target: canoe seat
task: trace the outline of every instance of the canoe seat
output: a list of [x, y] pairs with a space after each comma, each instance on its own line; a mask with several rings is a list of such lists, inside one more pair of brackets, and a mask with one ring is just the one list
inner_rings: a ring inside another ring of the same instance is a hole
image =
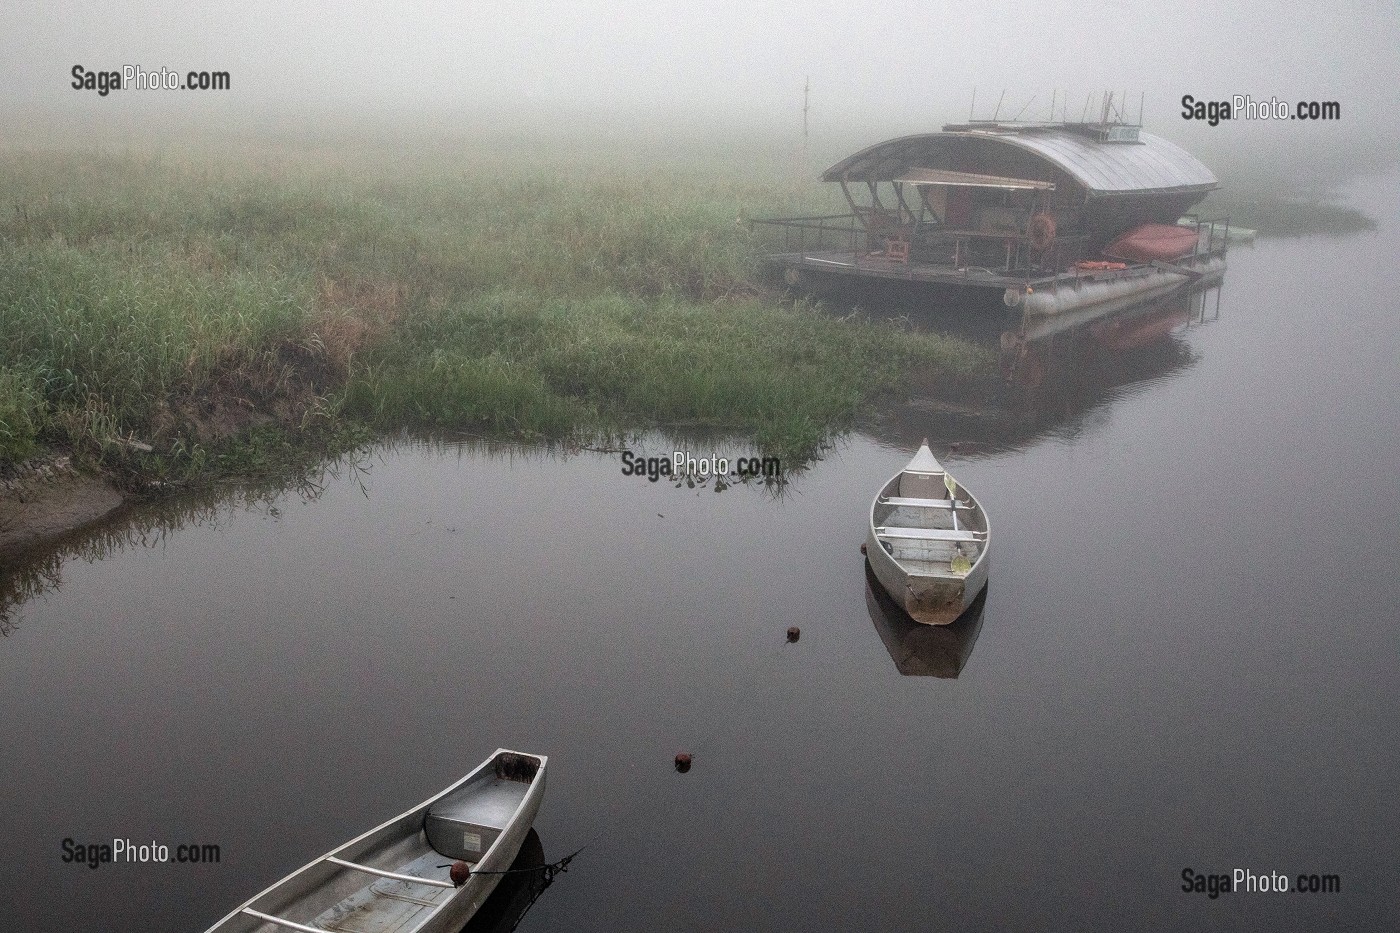
[[476, 863], [496, 840], [520, 805], [531, 784], [524, 782], [494, 778], [467, 787], [433, 805], [424, 818], [424, 828], [429, 844], [444, 857]]
[[895, 506], [965, 510], [970, 510], [970, 506], [964, 503], [946, 499], [934, 499], [910, 497], [891, 496], [881, 499], [879, 503]]
[[956, 542], [983, 543], [986, 539], [985, 533], [959, 529], [944, 529], [897, 527], [882, 526], [876, 528], [876, 533], [879, 538], [910, 540], [922, 540]]
[[430, 845], [444, 857], [474, 864], [479, 861], [490, 846], [500, 834], [500, 829], [430, 811], [425, 818], [424, 829]]

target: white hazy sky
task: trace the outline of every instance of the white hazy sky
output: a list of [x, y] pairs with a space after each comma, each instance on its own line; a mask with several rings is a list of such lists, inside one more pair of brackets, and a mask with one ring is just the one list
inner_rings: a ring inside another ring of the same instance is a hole
[[[803, 79], [813, 83], [813, 127], [855, 121], [915, 130], [964, 116], [975, 87], [982, 116], [1005, 88], [1004, 117], [1038, 95], [1026, 114], [1043, 113], [1052, 88], [1072, 89], [1076, 117], [1088, 92], [1127, 88], [1134, 103], [1145, 90], [1149, 129], [1186, 131], [1178, 102], [1185, 92], [1210, 100], [1236, 94], [1341, 101], [1345, 128], [1307, 127], [1316, 133], [1350, 130], [1388, 137], [1400, 96], [1393, 81], [1400, 68], [1400, 4], [1393, 0], [1358, 0], [1328, 4], [1226, 1], [1210, 3], [1004, 2], [721, 2], [426, 2], [389, 4], [285, 2], [132, 4], [6, 1], [0, 9], [0, 114], [52, 113], [98, 121], [125, 108], [217, 117], [220, 112], [271, 116], [317, 108], [385, 113], [545, 108], [597, 115], [681, 116], [702, 121], [784, 123], [799, 119]], [[230, 71], [234, 89], [226, 94], [121, 94], [102, 99], [69, 87], [74, 63], [97, 70], [132, 65]]]

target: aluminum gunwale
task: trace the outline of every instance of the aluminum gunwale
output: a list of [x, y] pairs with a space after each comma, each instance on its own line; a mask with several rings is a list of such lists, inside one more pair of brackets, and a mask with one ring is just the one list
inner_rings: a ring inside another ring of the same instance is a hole
[[[499, 747], [473, 770], [442, 791], [309, 862], [265, 888], [213, 924], [205, 933], [218, 933], [221, 927], [242, 916], [256, 916], [261, 913], [254, 906], [263, 898], [289, 885], [300, 877], [329, 862], [335, 857], [417, 815], [426, 813], [431, 806], [464, 786], [495, 764], [501, 754], [513, 754], [539, 761], [539, 766], [530, 786], [509, 822], [475, 864], [480, 865], [488, 863], [511, 836], [522, 814], [536, 811], [543, 791], [548, 757]], [[434, 906], [418, 925], [419, 929], [430, 928], [438, 916], [458, 901], [455, 895]], [[464, 886], [457, 889], [458, 896], [467, 892]], [[499, 876], [492, 876], [492, 888], [499, 880]]]

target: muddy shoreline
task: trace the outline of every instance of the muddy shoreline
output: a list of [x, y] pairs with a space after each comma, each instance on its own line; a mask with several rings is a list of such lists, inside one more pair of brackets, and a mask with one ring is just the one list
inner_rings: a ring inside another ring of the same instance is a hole
[[107, 478], [77, 470], [67, 456], [51, 455], [35, 458], [5, 467], [0, 473], [0, 561], [7, 562], [105, 518], [123, 505], [126, 496]]

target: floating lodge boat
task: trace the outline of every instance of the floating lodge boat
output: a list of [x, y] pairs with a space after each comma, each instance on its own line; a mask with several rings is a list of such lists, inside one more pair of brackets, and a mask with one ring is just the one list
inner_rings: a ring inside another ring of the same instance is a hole
[[872, 503], [865, 549], [869, 567], [889, 595], [915, 621], [933, 625], [947, 625], [961, 617], [986, 585], [989, 562], [989, 525], [980, 504], [944, 470], [924, 441], [909, 463], [883, 486]]
[[261, 892], [215, 924], [207, 933], [324, 933], [331, 930], [340, 933], [457, 933], [485, 902], [515, 858], [530, 830], [545, 788], [546, 757], [499, 749], [471, 773], [434, 797], [315, 860]]
[[1097, 123], [976, 121], [946, 125], [941, 132], [901, 137], [863, 149], [826, 170], [821, 180], [839, 184], [851, 211], [847, 214], [754, 221], [782, 229], [784, 251], [771, 257], [794, 288], [814, 285], [828, 275], [899, 280], [987, 292], [1027, 314], [1050, 314], [1114, 299], [1150, 297], [1224, 272], [1229, 221], [1198, 221], [1187, 212], [1219, 184], [1213, 174], [1185, 150], [1134, 125], [1106, 120]]

